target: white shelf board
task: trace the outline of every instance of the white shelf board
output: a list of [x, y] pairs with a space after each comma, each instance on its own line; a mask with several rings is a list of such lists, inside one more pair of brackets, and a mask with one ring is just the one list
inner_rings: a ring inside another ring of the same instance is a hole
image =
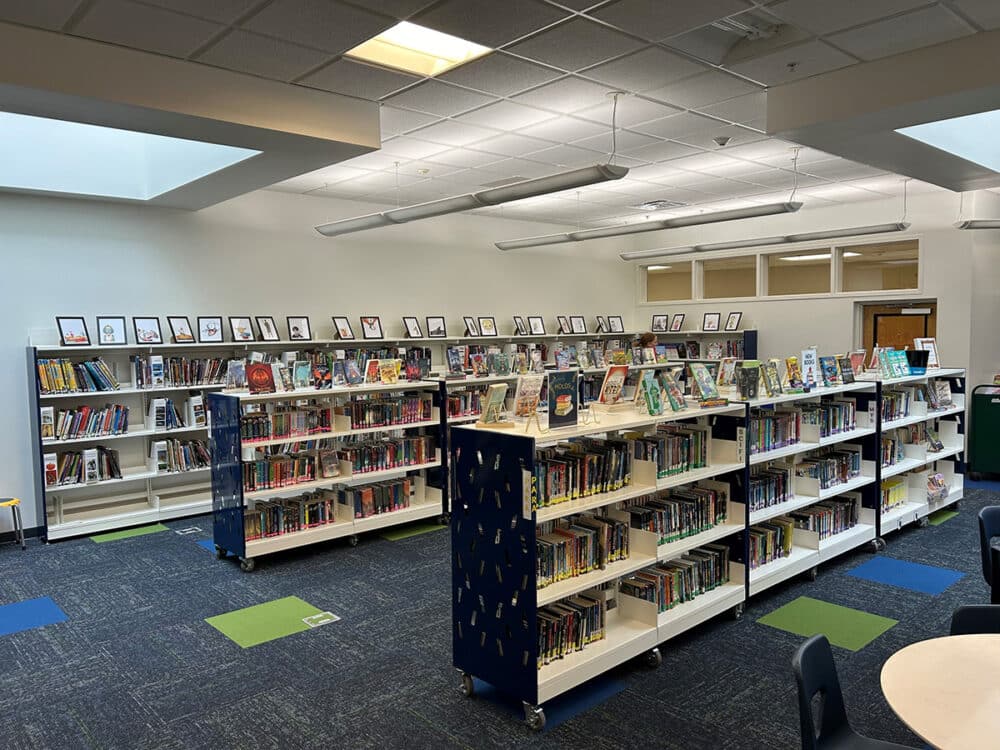
[[448, 417], [447, 422], [450, 424], [463, 424], [478, 421], [482, 414], [473, 414], [471, 415], [465, 415]]
[[253, 491], [244, 493], [244, 500], [295, 496], [312, 489], [327, 488], [337, 485], [367, 484], [372, 482], [403, 475], [410, 472], [439, 467], [441, 463], [439, 459], [427, 463], [398, 467], [390, 469], [360, 473], [347, 476], [343, 475], [289, 485], [283, 487]]
[[538, 508], [535, 512], [536, 523], [542, 523], [586, 511], [657, 492], [657, 487], [651, 485], [631, 484], [618, 490], [592, 495], [585, 497], [556, 503], [551, 505]]
[[736, 606], [745, 600], [745, 587], [743, 581], [731, 581], [664, 612], [658, 615], [657, 637], [660, 642], [668, 640]]
[[680, 556], [696, 548], [719, 540], [744, 530], [744, 525], [728, 524], [720, 524], [697, 534], [657, 546], [657, 561], [666, 561]]
[[421, 428], [438, 427], [441, 423], [436, 419], [395, 425], [334, 431], [297, 436], [291, 436], [261, 440], [241, 440], [241, 446], [245, 448], [254, 448], [300, 442], [312, 441], [401, 430], [409, 430]]
[[331, 523], [295, 532], [245, 541], [245, 558], [254, 558], [316, 543], [349, 536], [355, 533], [353, 518], [347, 521]]
[[156, 509], [150, 508], [139, 511], [111, 514], [98, 518], [90, 518], [48, 525], [47, 540], [55, 540], [78, 536], [89, 535], [119, 529], [124, 527], [158, 522], [162, 517]]
[[95, 397], [109, 397], [123, 395], [158, 393], [197, 390], [224, 390], [224, 384], [173, 385], [144, 388], [137, 388], [128, 383], [119, 389], [108, 390], [49, 393], [40, 393], [39, 400], [84, 398]]
[[849, 529], [819, 541], [819, 562], [826, 562], [875, 538], [875, 526], [860, 523]]
[[184, 517], [194, 515], [212, 513], [212, 503], [211, 492], [205, 498], [197, 500], [180, 503], [164, 503], [161, 501], [158, 513], [160, 520], [166, 520]]
[[58, 485], [45, 488], [45, 491], [50, 494], [61, 494], [69, 492], [73, 492], [100, 487], [131, 482], [149, 480], [159, 475], [156, 471], [144, 470], [122, 471], [122, 478], [102, 480], [94, 483], [85, 483]]
[[713, 464], [701, 469], [697, 469], [663, 478], [658, 478], [656, 487], [658, 491], [694, 482], [705, 479], [709, 479], [733, 471], [740, 471], [744, 469], [744, 463], [727, 463]]
[[820, 493], [816, 501], [826, 500], [840, 495], [846, 492], [853, 491], [875, 482], [875, 477], [862, 474], [856, 477], [850, 479], [844, 483], [832, 486], [828, 488], [820, 490]]
[[768, 520], [809, 506], [819, 502], [820, 498], [812, 496], [795, 495], [790, 499], [781, 503], [757, 510], [750, 513], [750, 523], [751, 525], [763, 522]]
[[889, 466], [882, 467], [881, 476], [883, 480], [926, 465], [936, 461], [952, 457], [963, 452], [963, 448], [959, 446], [946, 447], [942, 450], [934, 453], [928, 452], [926, 458], [922, 459], [914, 458], [908, 458]]
[[185, 427], [167, 430], [148, 429], [144, 428], [130, 431], [124, 433], [98, 436], [75, 437], [63, 440], [52, 438], [42, 439], [42, 446], [65, 446], [78, 443], [95, 442], [156, 436], [170, 437], [190, 433], [205, 432], [209, 428], [203, 427]]
[[242, 402], [255, 402], [275, 400], [292, 400], [316, 398], [329, 398], [337, 396], [347, 396], [359, 393], [383, 392], [413, 390], [435, 390], [439, 387], [435, 382], [422, 380], [414, 381], [401, 380], [394, 384], [387, 384], [375, 383], [350, 386], [341, 386], [324, 389], [307, 388], [288, 391], [279, 391], [272, 393], [251, 394], [245, 390], [228, 390], [225, 395], [236, 397]]
[[903, 525], [909, 523], [926, 514], [927, 502], [920, 503], [916, 502], [907, 501], [894, 507], [881, 515], [881, 530], [883, 535], [890, 532], [897, 530]]
[[934, 369], [928, 369], [924, 375], [912, 375], [903, 377], [889, 378], [875, 378], [875, 380], [881, 380], [883, 386], [924, 382], [930, 379], [944, 377], [965, 377], [965, 370], [962, 368], [938, 368]]
[[820, 444], [816, 443], [802, 441], [791, 445], [780, 448], [750, 455], [750, 464], [755, 465], [803, 453], [818, 448]]
[[820, 438], [819, 446], [825, 446], [832, 445], [843, 442], [851, 441], [871, 435], [875, 434], [876, 431], [874, 427], [860, 427], [854, 429]]
[[946, 409], [930, 411], [926, 414], [918, 415], [913, 415], [893, 420], [887, 420], [882, 423], [883, 432], [911, 425], [930, 421], [937, 418], [964, 413], [965, 409], [964, 406], [954, 406]]
[[633, 555], [626, 559], [609, 563], [606, 568], [592, 571], [582, 575], [556, 582], [537, 590], [537, 606], [541, 607], [607, 582], [615, 580], [656, 563], [656, 558], [640, 555]]
[[439, 382], [444, 382], [449, 389], [455, 387], [462, 387], [509, 382], [517, 380], [520, 376], [516, 374], [508, 375], [495, 375], [476, 377], [470, 375], [464, 378], [458, 378], [450, 379], [442, 377], [434, 378]]
[[792, 550], [788, 556], [766, 564], [750, 571], [750, 595], [752, 596], [763, 591], [772, 586], [802, 573], [818, 564], [820, 559], [818, 550], [795, 546], [793, 541]]
[[807, 393], [786, 393], [776, 396], [766, 396], [747, 401], [741, 401], [741, 403], [748, 403], [752, 407], [761, 407], [812, 399], [820, 397], [870, 389], [874, 384], [870, 382], [857, 382], [835, 386], [818, 386], [812, 389]]
[[354, 520], [354, 529], [358, 533], [395, 526], [404, 523], [442, 515], [442, 504], [439, 498], [437, 501], [425, 502], [394, 511]]
[[930, 514], [936, 511], [946, 508], [950, 505], [964, 498], [964, 486], [962, 482], [957, 482], [949, 486], [949, 493], [947, 497], [936, 501], [930, 501], [918, 511], [918, 517], [922, 517]]
[[658, 642], [657, 628], [640, 622], [619, 617], [609, 618], [605, 639], [588, 644], [583, 650], [568, 655], [542, 667], [538, 672], [538, 702], [541, 704], [599, 675], [624, 662], [656, 647]]

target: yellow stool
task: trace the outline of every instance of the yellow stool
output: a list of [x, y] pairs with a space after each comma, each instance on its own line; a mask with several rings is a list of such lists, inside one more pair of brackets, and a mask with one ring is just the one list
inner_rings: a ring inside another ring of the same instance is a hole
[[26, 546], [23, 525], [21, 521], [20, 507], [20, 500], [16, 498], [0, 498], [0, 508], [7, 507], [11, 508], [14, 526], [15, 541], [21, 544], [22, 549], [26, 549]]

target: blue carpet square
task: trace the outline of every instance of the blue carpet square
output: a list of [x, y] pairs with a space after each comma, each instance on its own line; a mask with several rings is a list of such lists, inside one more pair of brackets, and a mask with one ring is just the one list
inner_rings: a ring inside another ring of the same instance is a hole
[[[590, 709], [608, 700], [624, 690], [626, 686], [625, 681], [604, 675], [589, 681], [545, 703], [544, 708], [546, 723], [542, 732], [546, 732]], [[475, 696], [479, 699], [485, 699], [507, 708], [516, 719], [524, 720], [524, 712], [521, 702], [499, 691], [490, 684], [473, 677]]]
[[[213, 554], [217, 553], [216, 552], [215, 544], [213, 539], [205, 539], [197, 541], [197, 545], [203, 548]], [[232, 552], [227, 552], [227, 557], [234, 556]]]
[[847, 574], [854, 577], [931, 595], [939, 595], [965, 575], [958, 571], [940, 567], [924, 565], [882, 556], [878, 556], [850, 570]]
[[0, 635], [7, 635], [65, 621], [69, 618], [49, 596], [0, 606]]

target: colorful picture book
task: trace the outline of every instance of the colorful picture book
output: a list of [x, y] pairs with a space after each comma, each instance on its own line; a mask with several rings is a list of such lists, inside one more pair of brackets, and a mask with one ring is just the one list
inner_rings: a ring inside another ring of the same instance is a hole
[[628, 373], [628, 365], [619, 365], [615, 364], [608, 368], [603, 382], [598, 400], [602, 404], [612, 405], [619, 403], [622, 399], [625, 383]]
[[514, 406], [514, 417], [527, 419], [534, 416], [537, 412], [541, 392], [545, 379], [545, 374], [531, 373], [519, 376], [515, 393]]
[[549, 372], [548, 376], [548, 426], [552, 429], [576, 425], [578, 420], [578, 370], [573, 370]]
[[[719, 392], [711, 373], [705, 364], [701, 363], [689, 363], [689, 370], [697, 390], [697, 396], [698, 400], [715, 399], [719, 397]], [[693, 395], [696, 388], [692, 388]]]

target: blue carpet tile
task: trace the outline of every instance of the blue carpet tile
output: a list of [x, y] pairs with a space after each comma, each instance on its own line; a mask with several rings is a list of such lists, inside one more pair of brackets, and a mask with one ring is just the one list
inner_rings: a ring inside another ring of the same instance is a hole
[[[0, 637], [0, 748], [7, 750], [225, 750], [241, 748], [264, 750], [523, 748], [609, 750], [790, 750], [799, 747], [798, 714], [790, 660], [803, 637], [757, 623], [759, 617], [804, 595], [900, 621], [860, 651], [834, 650], [851, 722], [861, 733], [917, 747], [924, 745], [892, 714], [881, 693], [878, 676], [887, 657], [907, 644], [947, 633], [952, 612], [958, 605], [989, 602], [989, 592], [979, 570], [977, 510], [1000, 501], [999, 495], [978, 489], [967, 493], [958, 516], [938, 527], [909, 527], [887, 538], [886, 558], [949, 569], [965, 575], [933, 598], [849, 574], [872, 555], [861, 549], [821, 567], [816, 582], [796, 579], [752, 599], [741, 621], [721, 616], [662, 645], [663, 664], [655, 670], [636, 659], [547, 708], [547, 731], [533, 734], [506, 700], [462, 696], [451, 656], [450, 534], [425, 534], [393, 543], [366, 534], [355, 549], [342, 540], [260, 559], [256, 572], [243, 574], [235, 560], [217, 560], [199, 544], [211, 540], [211, 520], [204, 517], [166, 523], [174, 531], [200, 526], [198, 534], [159, 533], [103, 545], [75, 539], [48, 545], [33, 542], [26, 553], [11, 545], [0, 545], [0, 604], [51, 596], [69, 620]], [[342, 617], [337, 624], [241, 650], [204, 621], [206, 617], [293, 595]]]
[[882, 556], [878, 556], [852, 569], [847, 575], [926, 594], [938, 595], [962, 578], [964, 574], [958, 571], [900, 560]]
[[0, 605], [0, 636], [7, 635], [66, 621], [66, 615], [50, 597], [40, 597], [40, 598]]

